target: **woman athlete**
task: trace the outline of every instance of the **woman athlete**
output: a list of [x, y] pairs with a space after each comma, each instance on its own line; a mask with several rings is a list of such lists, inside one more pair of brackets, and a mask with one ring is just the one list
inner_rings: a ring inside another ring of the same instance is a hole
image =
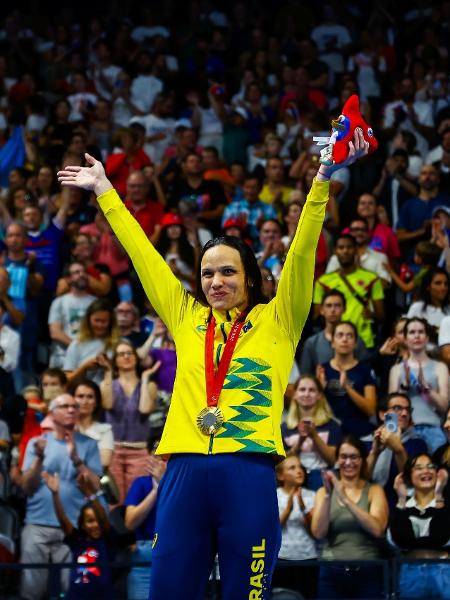
[[296, 234], [288, 252], [275, 298], [267, 304], [263, 303], [261, 275], [255, 257], [246, 244], [233, 237], [217, 238], [207, 243], [201, 252], [196, 297], [186, 291], [126, 208], [106, 177], [101, 162], [86, 154], [87, 167], [69, 166], [58, 173], [59, 183], [93, 191], [114, 232], [130, 257], [150, 302], [173, 336], [177, 353], [177, 372], [170, 409], [158, 453], [170, 455], [166, 473], [159, 486], [150, 589], [150, 600], [199, 600], [203, 598], [214, 558], [218, 552], [223, 600], [267, 599], [281, 538], [278, 512], [274, 466], [276, 457], [284, 456], [280, 425], [284, 394], [296, 349], [311, 303], [316, 246], [322, 228], [329, 191], [329, 178], [335, 170], [351, 164], [368, 152], [368, 144], [357, 129], [345, 163], [320, 167], [301, 215]]

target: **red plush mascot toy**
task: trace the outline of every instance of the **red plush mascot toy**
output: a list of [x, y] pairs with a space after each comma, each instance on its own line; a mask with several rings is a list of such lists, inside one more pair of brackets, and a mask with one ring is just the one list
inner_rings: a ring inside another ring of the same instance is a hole
[[332, 129], [330, 137], [312, 137], [320, 145], [326, 145], [321, 152], [320, 162], [325, 165], [329, 166], [335, 163], [341, 163], [348, 157], [348, 142], [353, 140], [354, 132], [356, 128], [360, 128], [363, 132], [364, 140], [369, 143], [369, 155], [378, 148], [378, 143], [375, 137], [372, 129], [364, 120], [360, 112], [360, 105], [358, 95], [352, 95], [346, 102], [343, 108], [342, 113], [337, 120], [332, 120]]

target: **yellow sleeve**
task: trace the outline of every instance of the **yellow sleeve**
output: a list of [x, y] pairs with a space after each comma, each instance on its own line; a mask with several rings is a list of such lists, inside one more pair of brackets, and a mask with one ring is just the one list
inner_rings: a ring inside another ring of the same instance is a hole
[[325, 211], [329, 195], [329, 182], [318, 182], [315, 178], [312, 187], [309, 193], [300, 218], [294, 238], [288, 252], [279, 283], [275, 300], [275, 308], [278, 320], [293, 341], [298, 342], [305, 322], [309, 313], [312, 297], [316, 250], [325, 215]]
[[96, 198], [113, 231], [130, 258], [146, 293], [154, 309], [170, 330], [174, 334], [181, 319], [190, 297], [178, 279], [174, 275], [165, 261], [156, 250], [139, 224], [125, 206], [114, 189], [112, 189]]

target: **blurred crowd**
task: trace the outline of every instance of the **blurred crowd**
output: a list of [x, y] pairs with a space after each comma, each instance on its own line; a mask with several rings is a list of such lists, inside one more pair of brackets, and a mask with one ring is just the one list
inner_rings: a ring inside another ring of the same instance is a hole
[[[275, 296], [285, 257], [319, 164], [320, 149], [312, 137], [329, 135], [330, 124], [351, 94], [359, 94], [362, 115], [374, 130], [380, 149], [353, 167], [333, 173], [326, 218], [317, 250], [313, 304], [286, 390], [282, 432], [288, 457], [276, 467], [283, 540], [274, 585], [296, 589], [311, 598], [382, 598], [383, 575], [378, 567], [332, 564], [334, 560], [375, 560], [396, 555], [436, 561], [402, 565], [397, 583], [401, 598], [450, 597], [450, 497], [447, 483], [450, 458], [449, 368], [450, 364], [450, 1], [351, 2], [234, 1], [196, 0], [183, 4], [170, 0], [163, 4], [115, 6], [105, 13], [80, 19], [75, 7], [56, 7], [51, 17], [14, 10], [0, 18], [0, 555], [0, 560], [78, 563], [62, 575], [69, 598], [146, 598], [151, 569], [133, 566], [126, 575], [88, 564], [123, 556], [135, 562], [150, 560], [158, 485], [166, 464], [155, 452], [169, 407], [176, 369], [176, 350], [169, 331], [153, 311], [127, 257], [90, 193], [57, 186], [56, 172], [66, 165], [85, 165], [85, 152], [104, 162], [107, 175], [124, 202], [185, 288], [196, 293], [199, 252], [206, 241], [221, 234], [241, 237], [253, 248], [261, 269], [267, 303]], [[25, 600], [47, 597], [47, 572], [25, 569], [17, 594]], [[308, 560], [322, 557], [331, 565], [288, 568], [290, 560]]]

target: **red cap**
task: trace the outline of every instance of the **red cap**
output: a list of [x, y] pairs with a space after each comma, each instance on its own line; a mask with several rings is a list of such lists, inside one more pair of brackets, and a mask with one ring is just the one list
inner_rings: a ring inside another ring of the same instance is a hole
[[223, 230], [233, 227], [235, 227], [241, 230], [245, 229], [244, 228], [244, 225], [242, 221], [238, 218], [232, 218], [232, 217], [227, 219], [224, 223], [222, 227]]
[[164, 214], [160, 223], [161, 227], [166, 227], [172, 225], [183, 225], [183, 220], [181, 216], [177, 214], [173, 213], [167, 213], [165, 214]]

